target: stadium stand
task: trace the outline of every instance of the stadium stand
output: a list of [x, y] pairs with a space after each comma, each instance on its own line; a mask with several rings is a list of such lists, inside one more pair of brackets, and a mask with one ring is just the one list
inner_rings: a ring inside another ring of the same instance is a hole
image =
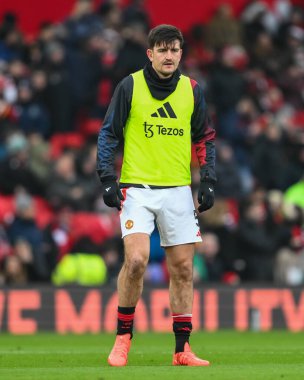
[[[41, 8], [37, 10], [36, 19], [32, 21], [27, 10], [20, 16], [15, 0], [0, 4], [0, 156], [0, 244], [4, 253], [0, 255], [0, 283], [23, 283], [29, 281], [50, 282], [55, 265], [84, 238], [91, 242], [82, 246], [90, 253], [100, 252], [108, 268], [107, 282], [114, 281], [122, 256], [118, 215], [104, 205], [95, 171], [96, 139], [115, 85], [126, 75], [141, 68], [145, 61], [145, 41], [149, 27], [161, 21], [157, 10], [163, 1], [156, 1], [153, 13], [149, 2], [140, 6], [126, 2], [77, 0], [55, 7], [53, 2], [47, 23]], [[294, 202], [284, 196], [293, 185], [304, 182], [304, 9], [301, 1], [239, 1], [232, 2], [201, 2], [195, 13], [189, 11], [183, 18], [168, 14], [167, 23], [178, 19], [186, 37], [182, 71], [200, 83], [205, 90], [211, 119], [217, 130], [218, 181], [215, 207], [200, 217], [202, 233], [210, 233], [210, 244], [208, 248], [196, 247], [196, 283], [215, 281], [232, 284], [249, 281], [276, 282], [280, 284], [304, 285], [304, 277], [295, 272], [293, 263], [304, 257], [304, 211], [299, 202]], [[158, 255], [152, 253], [146, 281], [160, 283], [168, 280], [165, 264]], [[22, 249], [39, 257], [46, 257], [45, 266], [34, 266], [27, 274], [20, 253]], [[20, 227], [30, 222], [42, 245], [33, 248], [29, 237], [22, 230], [16, 239], [16, 219]], [[12, 276], [8, 271], [8, 256], [20, 261], [20, 275]], [[197, 192], [199, 173], [194, 155], [193, 160], [193, 193]], [[121, 151], [116, 156], [118, 172], [121, 161]], [[22, 209], [22, 215], [16, 215], [16, 201]], [[188, 6], [191, 10], [197, 2], [191, 1]], [[24, 211], [32, 203], [34, 211]]]

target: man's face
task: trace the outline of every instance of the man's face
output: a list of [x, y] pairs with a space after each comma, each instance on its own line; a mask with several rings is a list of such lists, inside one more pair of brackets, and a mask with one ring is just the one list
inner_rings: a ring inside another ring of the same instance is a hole
[[170, 77], [178, 67], [182, 54], [182, 50], [180, 46], [180, 40], [176, 40], [171, 43], [172, 44], [166, 45], [163, 42], [159, 45], [155, 45], [152, 49], [148, 49], [147, 52], [148, 57], [152, 64], [152, 66], [157, 73], [160, 78], [164, 79]]

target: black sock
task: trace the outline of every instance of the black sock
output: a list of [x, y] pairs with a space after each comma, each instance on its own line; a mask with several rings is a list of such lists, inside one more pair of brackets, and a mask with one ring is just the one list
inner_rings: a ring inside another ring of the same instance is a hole
[[191, 316], [181, 315], [173, 315], [173, 330], [175, 334], [176, 345], [175, 349], [175, 353], [179, 352], [183, 352], [184, 350], [185, 343], [189, 343], [189, 339], [192, 329]]
[[121, 335], [129, 333], [131, 334], [131, 339], [133, 336], [133, 324], [135, 309], [135, 307], [122, 307], [118, 306], [118, 310], [117, 329], [117, 335]]

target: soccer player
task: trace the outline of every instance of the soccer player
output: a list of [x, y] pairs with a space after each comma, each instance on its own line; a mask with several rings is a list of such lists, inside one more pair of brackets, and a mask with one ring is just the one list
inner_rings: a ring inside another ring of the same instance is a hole
[[[209, 123], [202, 89], [195, 81], [181, 74], [178, 68], [182, 54], [183, 38], [181, 31], [172, 25], [160, 25], [149, 31], [147, 55], [150, 61], [143, 69], [123, 79], [116, 88], [98, 138], [97, 171], [102, 184], [104, 203], [110, 207], [116, 207], [120, 211], [120, 219], [125, 252], [125, 259], [118, 277], [118, 313], [117, 334], [114, 346], [108, 358], [108, 363], [113, 366], [126, 366], [133, 333], [133, 323], [135, 308], [143, 289], [143, 278], [149, 257], [149, 240], [156, 221], [161, 239], [161, 245], [165, 248], [167, 265], [170, 276], [169, 294], [176, 345], [173, 357], [173, 365], [195, 366], [208, 366], [209, 362], [199, 358], [190, 350], [189, 339], [192, 328], [192, 313], [193, 289], [192, 268], [195, 242], [201, 241], [199, 226], [190, 188], [191, 178], [190, 168], [191, 154], [191, 143], [194, 144], [199, 162], [201, 179], [198, 193], [199, 213], [212, 207], [214, 202], [215, 165], [214, 130]], [[114, 163], [115, 151], [122, 139], [124, 143], [124, 154], [120, 180], [118, 186]]]

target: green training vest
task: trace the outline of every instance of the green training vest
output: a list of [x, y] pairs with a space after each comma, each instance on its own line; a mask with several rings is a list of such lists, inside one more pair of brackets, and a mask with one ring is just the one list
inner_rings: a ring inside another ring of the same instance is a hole
[[130, 113], [124, 131], [124, 154], [120, 183], [129, 183], [162, 186], [178, 186], [189, 185], [191, 181], [190, 165], [191, 159], [191, 118], [194, 107], [194, 99], [192, 87], [189, 78], [181, 75], [175, 91], [164, 100], [158, 100], [153, 98], [144, 77], [143, 70], [133, 73], [134, 85]]

